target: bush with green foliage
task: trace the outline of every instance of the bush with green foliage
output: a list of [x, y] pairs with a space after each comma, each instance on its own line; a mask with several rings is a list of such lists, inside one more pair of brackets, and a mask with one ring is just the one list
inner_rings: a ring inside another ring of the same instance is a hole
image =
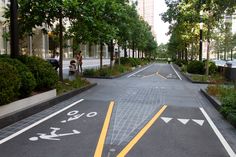
[[217, 70], [217, 67], [214, 62], [209, 62], [209, 73], [210, 75], [215, 74], [216, 74]]
[[[133, 67], [135, 67], [139, 65], [143, 65], [147, 63], [147, 60], [145, 60], [138, 58], [129, 58], [121, 57], [120, 59], [120, 63], [123, 65], [129, 65]], [[118, 64], [118, 59], [114, 62], [117, 64]]]
[[94, 69], [86, 69], [83, 71], [83, 75], [86, 76], [95, 76], [96, 72], [96, 70]]
[[235, 112], [236, 114], [236, 91], [234, 92], [233, 93], [232, 89], [227, 89], [229, 90], [225, 90], [223, 94], [222, 92], [221, 99], [220, 97], [222, 105], [220, 111], [224, 117], [226, 117], [231, 113]]
[[204, 74], [205, 70], [204, 67], [204, 63], [200, 61], [191, 61], [187, 66], [187, 71], [188, 73], [197, 74]]
[[21, 80], [17, 70], [16, 67], [13, 66], [8, 63], [4, 62], [0, 62], [0, 105], [3, 105], [11, 102], [19, 96], [19, 91], [21, 83]]
[[30, 95], [35, 87], [36, 87], [36, 81], [33, 75], [30, 71], [23, 63], [16, 59], [12, 59], [8, 57], [0, 57], [0, 62], [4, 62], [8, 63], [13, 66], [17, 69], [19, 76], [20, 74], [21, 81], [20, 90], [19, 88], [20, 97], [26, 97]]
[[76, 77], [74, 80], [70, 80], [66, 79], [62, 81], [64, 82], [58, 81], [56, 88], [57, 92], [58, 95], [62, 94], [66, 92], [68, 92], [72, 90], [80, 88], [90, 84], [87, 80], [80, 77]]
[[108, 77], [112, 75], [112, 72], [110, 68], [103, 68], [98, 70], [99, 74], [99, 76], [106, 77]]
[[40, 58], [33, 56], [34, 57], [28, 56], [20, 56], [18, 59], [24, 63], [30, 70], [34, 76], [36, 80], [36, 89], [38, 90], [42, 90], [55, 88], [56, 84], [58, 81], [58, 76], [57, 71], [54, 70], [51, 64], [50, 64], [46, 61]]

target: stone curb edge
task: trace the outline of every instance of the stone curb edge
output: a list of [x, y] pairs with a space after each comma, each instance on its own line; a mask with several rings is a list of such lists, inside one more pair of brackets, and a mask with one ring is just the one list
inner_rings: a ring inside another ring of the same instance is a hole
[[200, 88], [201, 93], [209, 100], [214, 107], [218, 110], [221, 108], [221, 104], [218, 100], [211, 96], [205, 91], [207, 90], [201, 89]]
[[121, 77], [136, 71], [142, 68], [144, 68], [149, 65], [151, 64], [149, 64], [147, 65], [142, 66], [130, 71], [128, 71], [122, 74], [114, 76], [101, 77], [97, 76], [98, 77], [94, 76], [95, 77], [91, 76], [83, 76], [86, 78], [90, 78], [105, 79], [113, 79]]
[[28, 117], [41, 111], [51, 107], [55, 105], [60, 102], [64, 101], [70, 98], [87, 90], [97, 85], [97, 83], [95, 83], [81, 88], [80, 89], [76, 89], [70, 92], [68, 92], [64, 94], [57, 96], [56, 97], [41, 103], [32, 107], [22, 109], [22, 110], [14, 112], [3, 117], [0, 117], [0, 129], [7, 126], [12, 124], [27, 117]]
[[188, 77], [185, 73], [181, 72], [180, 67], [178, 65], [174, 64], [171, 65], [175, 65], [174, 66], [182, 75], [183, 76], [190, 82], [192, 83], [199, 84], [216, 84], [212, 82], [205, 82], [197, 81], [193, 81], [190, 77], [189, 79], [189, 75]]

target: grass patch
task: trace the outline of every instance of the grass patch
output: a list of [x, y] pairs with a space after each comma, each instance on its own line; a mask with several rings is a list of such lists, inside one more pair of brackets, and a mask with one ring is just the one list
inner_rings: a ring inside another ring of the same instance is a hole
[[217, 98], [221, 103], [220, 112], [230, 123], [236, 127], [236, 89], [235, 89], [233, 84], [231, 85], [214, 85], [208, 86], [207, 90], [208, 94]]
[[80, 88], [84, 87], [90, 84], [87, 80], [80, 77], [76, 77], [74, 81], [73, 79], [72, 81], [67, 79], [62, 82], [60, 81], [59, 80], [56, 86], [57, 94], [58, 95], [60, 95], [67, 92]]
[[209, 83], [222, 84], [227, 82], [223, 76], [219, 74], [210, 75], [206, 76], [207, 75], [194, 74], [184, 73], [194, 82], [202, 82]]

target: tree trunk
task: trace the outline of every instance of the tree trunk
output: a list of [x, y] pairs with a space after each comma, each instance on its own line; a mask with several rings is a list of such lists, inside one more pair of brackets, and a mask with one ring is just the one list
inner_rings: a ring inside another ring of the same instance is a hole
[[207, 37], [207, 54], [206, 67], [206, 76], [210, 75], [209, 74], [209, 60], [210, 46], [210, 27], [208, 23]]
[[118, 44], [118, 63], [120, 66], [120, 46]]
[[113, 61], [114, 51], [113, 42], [111, 39], [109, 46], [110, 44], [110, 67], [112, 70], [113, 65]]
[[140, 58], [139, 52], [139, 48], [138, 51], [138, 58]]
[[103, 50], [103, 43], [101, 41], [100, 46], [100, 69], [102, 69], [103, 65], [102, 64]]
[[125, 43], [124, 52], [124, 57], [127, 58], [127, 47]]
[[185, 61], [188, 61], [188, 55], [187, 44], [185, 44]]
[[60, 11], [59, 26], [60, 24], [59, 32], [59, 36], [60, 50], [59, 65], [59, 77], [60, 81], [63, 81], [63, 27], [62, 18], [62, 14]]
[[233, 60], [233, 49], [231, 49], [231, 60]]
[[18, 5], [17, 0], [11, 0], [10, 3], [11, 1], [10, 8], [10, 29], [11, 41], [10, 46], [11, 44], [11, 58], [15, 58], [15, 57], [19, 56], [20, 52], [19, 54], [19, 45], [18, 28], [18, 21], [17, 23], [18, 15], [17, 17], [18, 11]]
[[134, 54], [134, 41], [132, 44], [132, 57], [134, 58], [135, 57]]

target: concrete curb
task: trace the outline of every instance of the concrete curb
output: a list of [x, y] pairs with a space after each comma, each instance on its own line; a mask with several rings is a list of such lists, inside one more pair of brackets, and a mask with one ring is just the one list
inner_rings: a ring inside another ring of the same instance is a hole
[[144, 68], [150, 64], [146, 65], [133, 69], [135, 70], [128, 71], [119, 75], [113, 76], [108, 76], [104, 77], [100, 76], [93, 76], [95, 77], [91, 76], [82, 76], [86, 78], [90, 78], [105, 79], [113, 79], [121, 77], [133, 72], [134, 72], [142, 68]]
[[221, 104], [217, 99], [212, 96], [211, 96], [206, 92], [207, 91], [203, 89], [199, 90], [201, 91], [201, 94], [202, 92], [204, 96], [211, 102], [214, 107], [218, 110], [221, 108]]
[[79, 89], [74, 90], [70, 92], [68, 92], [62, 95], [60, 95], [47, 101], [41, 103], [32, 107], [25, 108], [21, 110], [8, 114], [4, 116], [0, 117], [0, 129], [7, 126], [12, 124], [27, 117], [37, 113], [41, 111], [51, 107], [55, 105], [60, 102], [64, 101], [72, 97], [97, 85], [96, 83], [89, 85], [81, 88]]
[[181, 70], [179, 66], [175, 64], [171, 64], [181, 73], [181, 75], [185, 77], [186, 79], [187, 80], [192, 83], [199, 84], [216, 84], [212, 82], [207, 82], [197, 81], [193, 81], [190, 77], [189, 79], [189, 75], [188, 77], [185, 73], [181, 72]]

